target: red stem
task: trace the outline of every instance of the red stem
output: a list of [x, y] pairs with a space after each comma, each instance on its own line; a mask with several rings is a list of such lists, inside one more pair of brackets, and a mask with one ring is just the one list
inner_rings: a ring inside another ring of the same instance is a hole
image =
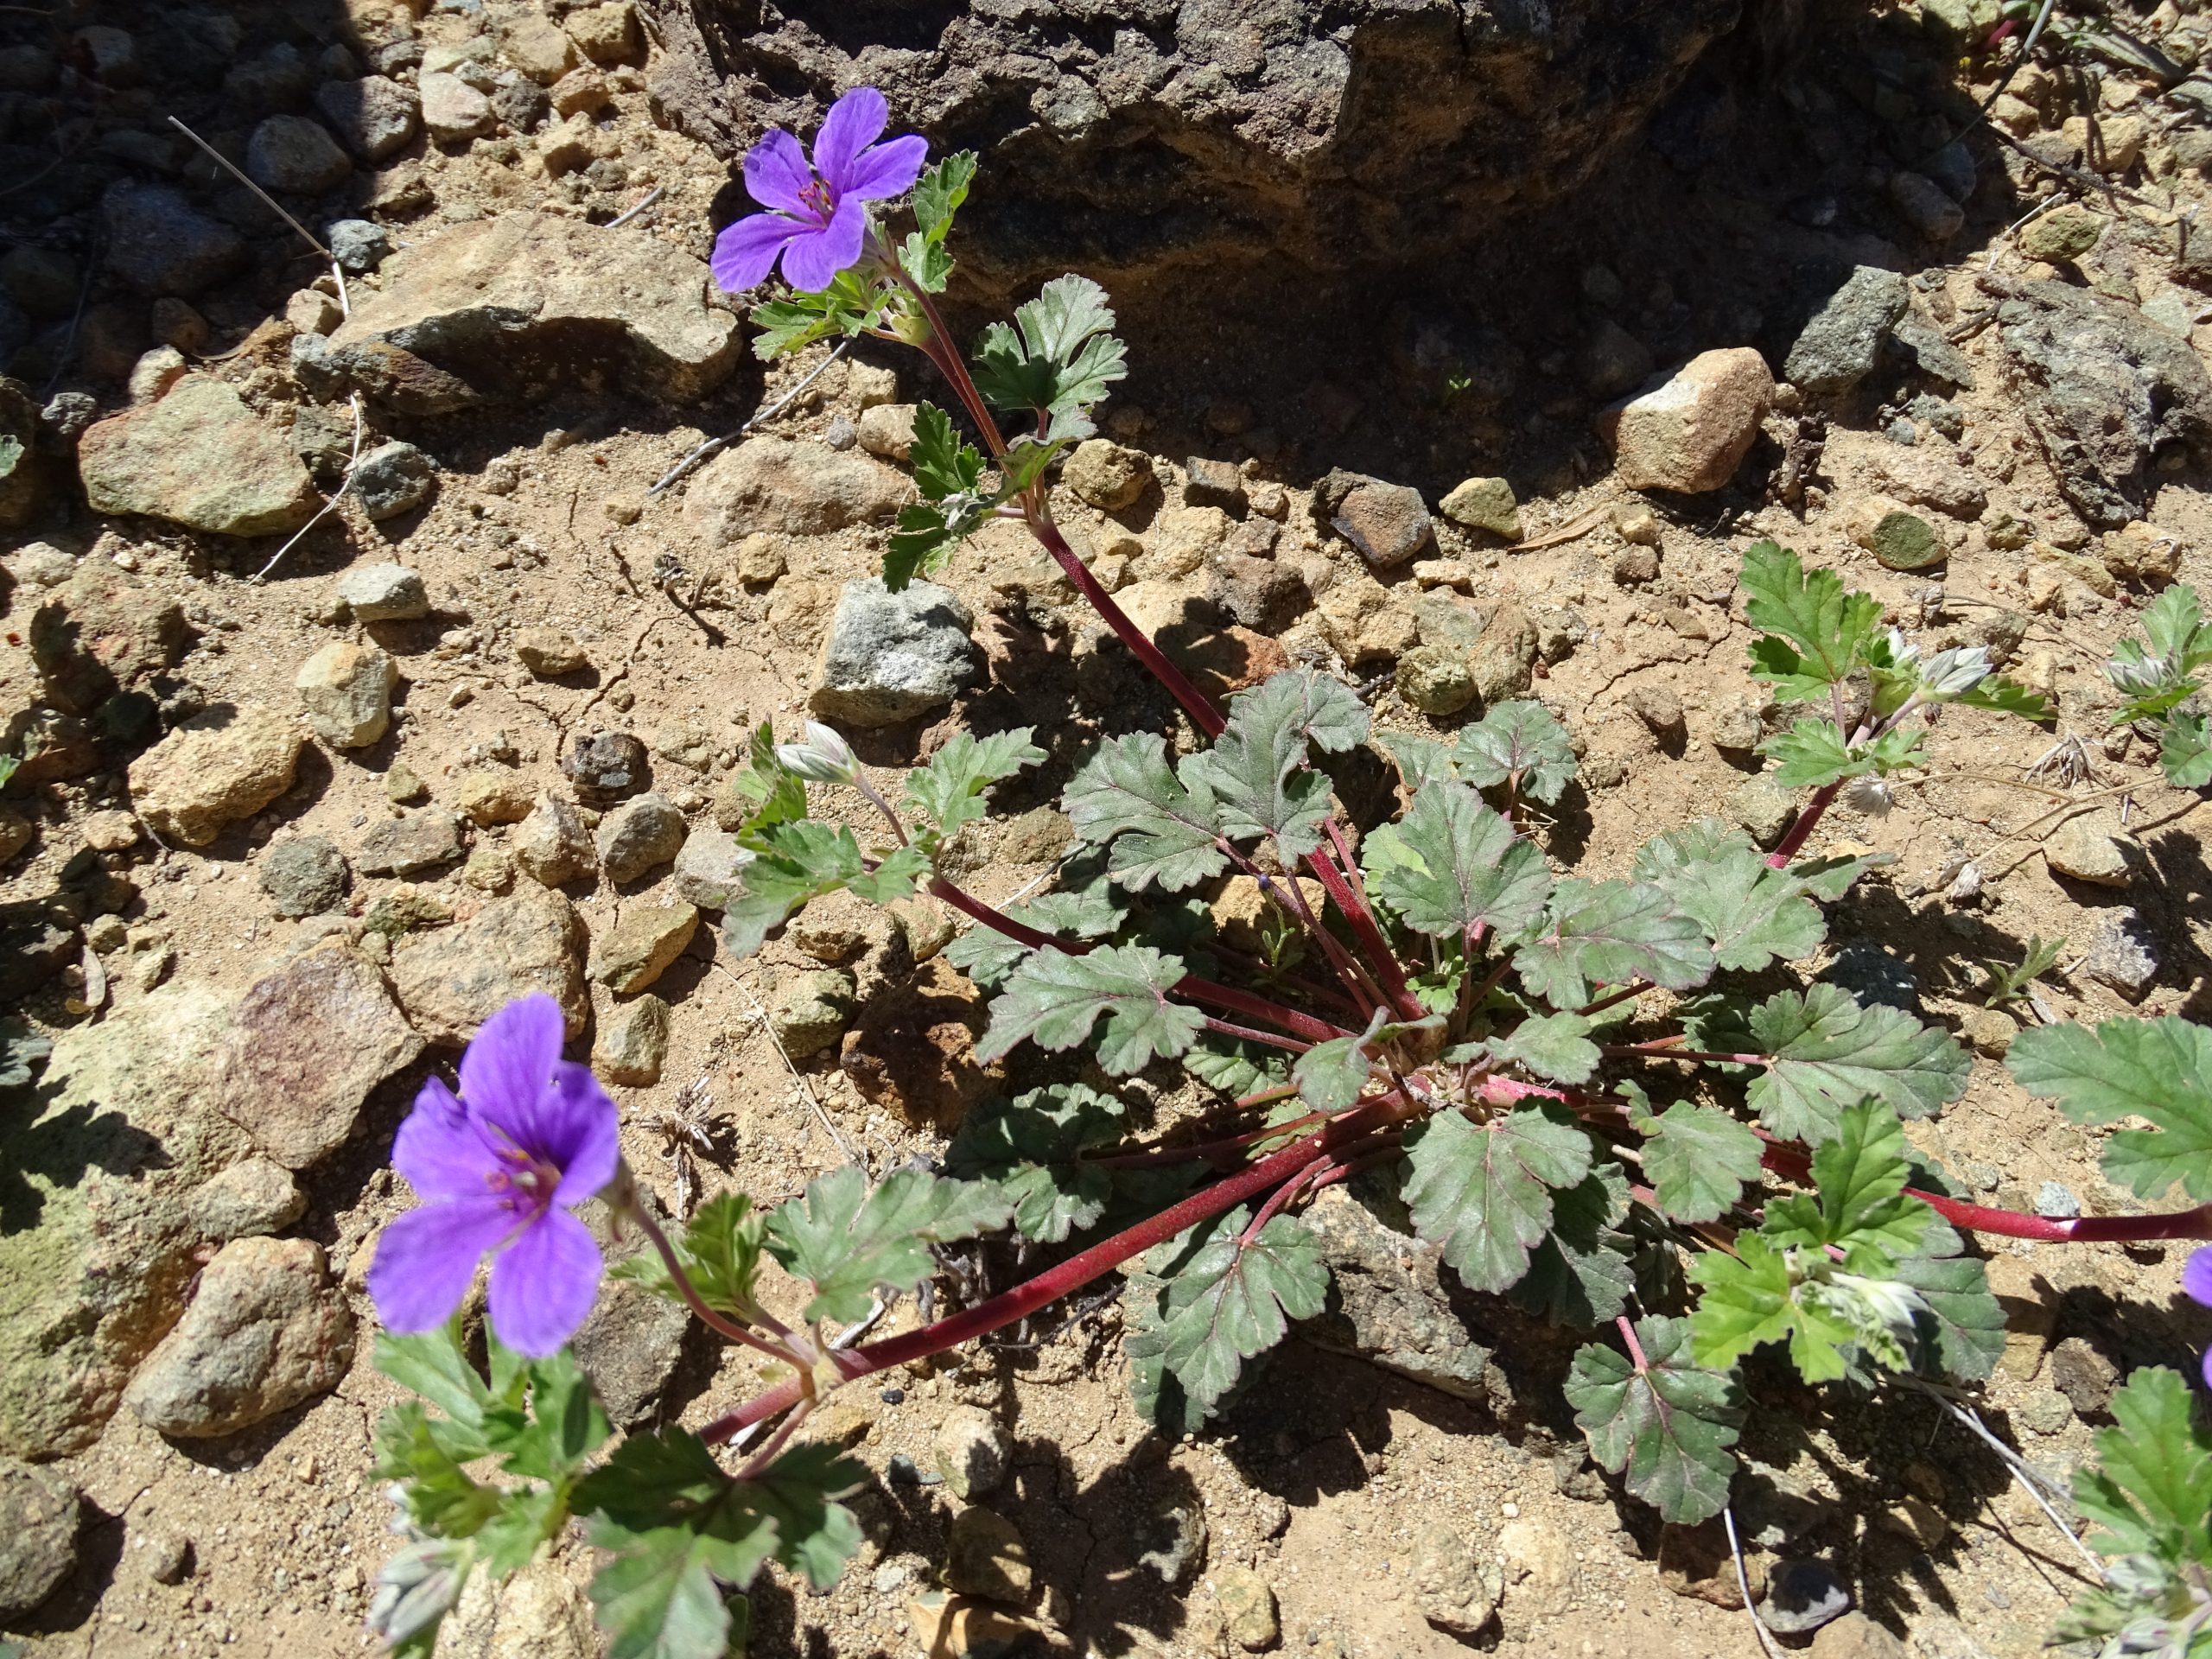
[[1600, 1052], [1608, 1056], [1637, 1056], [1746, 1065], [1771, 1065], [1773, 1057], [1760, 1053], [1737, 1053], [1690, 1050], [1674, 1046], [1686, 1039], [1681, 1036], [1643, 1044], [1600, 1046]]
[[1252, 1027], [1241, 1026], [1208, 1015], [1205, 1020], [1206, 1027], [1211, 1031], [1238, 1039], [1251, 1041], [1298, 1053], [1304, 1053], [1311, 1048], [1311, 1044]]
[[1648, 1370], [1648, 1360], [1635, 1333], [1632, 1323], [1624, 1316], [1616, 1318], [1616, 1325], [1626, 1345], [1628, 1352], [1637, 1372], [1643, 1374]]
[[[836, 1353], [831, 1357], [846, 1379], [868, 1375], [945, 1351], [1025, 1318], [1183, 1231], [1300, 1174], [1336, 1147], [1368, 1133], [1374, 1123], [1353, 1122], [1366, 1114], [1362, 1110], [1348, 1114], [1319, 1132], [1066, 1260], [1021, 1285], [963, 1312], [915, 1331]], [[794, 1405], [808, 1392], [807, 1379], [793, 1379], [756, 1397], [701, 1430], [701, 1439], [714, 1445]]]
[[1800, 811], [1784, 836], [1767, 859], [1770, 868], [1784, 869], [1802, 847], [1824, 814], [1840, 791], [1842, 785], [1840, 782], [1821, 787]]
[[1211, 1162], [1227, 1162], [1225, 1154], [1239, 1152], [1256, 1142], [1300, 1132], [1328, 1121], [1328, 1113], [1314, 1112], [1283, 1122], [1229, 1137], [1095, 1158], [1079, 1157], [1078, 1161], [1103, 1168], [1140, 1167], [1198, 1160]]
[[[1317, 853], [1306, 858], [1306, 866], [1321, 883], [1326, 893], [1346, 918], [1394, 1005], [1405, 1018], [1419, 1020], [1427, 1013], [1411, 995], [1404, 973], [1367, 906], [1357, 897], [1332, 861]], [[1328, 826], [1333, 836], [1338, 832], [1332, 815]]]

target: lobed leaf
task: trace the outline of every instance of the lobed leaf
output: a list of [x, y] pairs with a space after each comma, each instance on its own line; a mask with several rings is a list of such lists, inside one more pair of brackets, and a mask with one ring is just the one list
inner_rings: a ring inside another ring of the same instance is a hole
[[1961, 1382], [1980, 1381], [1991, 1376], [2005, 1347], [2006, 1324], [2003, 1308], [1988, 1289], [1985, 1266], [1979, 1258], [1967, 1255], [1957, 1232], [1933, 1213], [1919, 1252], [1897, 1265], [1893, 1277], [1916, 1293], [1925, 1309], [1917, 1320], [1924, 1345], [1931, 1345], [1943, 1370]]
[[1574, 1187], [1589, 1173], [1592, 1158], [1589, 1139], [1561, 1108], [1548, 1105], [1514, 1110], [1476, 1125], [1455, 1112], [1433, 1116], [1408, 1134], [1402, 1191], [1419, 1236], [1441, 1246], [1444, 1258], [1473, 1290], [1495, 1293], [1508, 1289], [1528, 1271], [1529, 1253], [1552, 1225], [1554, 1189]]
[[2097, 1465], [2076, 1474], [2072, 1494], [2082, 1513], [2103, 1529], [2086, 1540], [2092, 1548], [2107, 1555], [2144, 1554], [2171, 1565], [2212, 1565], [2212, 1438], [2198, 1421], [2194, 1390], [2180, 1375], [2164, 1366], [2136, 1370], [2109, 1404], [2115, 1425], [2096, 1433]]
[[970, 1113], [944, 1152], [945, 1167], [956, 1178], [994, 1179], [1013, 1206], [1013, 1224], [1025, 1238], [1054, 1244], [1098, 1223], [1112, 1195], [1109, 1172], [1081, 1157], [1084, 1151], [1119, 1140], [1126, 1126], [1122, 1102], [1078, 1082], [1030, 1090], [1010, 1103], [1001, 1102]]
[[1696, 1223], [1716, 1220], [1737, 1203], [1745, 1185], [1758, 1179], [1762, 1167], [1762, 1143], [1749, 1128], [1715, 1107], [1678, 1101], [1656, 1116], [1631, 1113], [1630, 1123], [1648, 1138], [1643, 1148], [1643, 1166], [1663, 1211], [1676, 1221]]
[[916, 182], [911, 200], [919, 233], [931, 244], [942, 243], [950, 230], [955, 214], [967, 198], [977, 169], [977, 157], [973, 151], [961, 151], [948, 155], [925, 170]]
[[1421, 787], [1401, 823], [1378, 828], [1368, 836], [1363, 861], [1371, 889], [1414, 931], [1434, 937], [1458, 938], [1479, 925], [1505, 941], [1521, 938], [1539, 922], [1554, 887], [1540, 849], [1517, 834], [1465, 784], [1434, 782]]
[[1869, 1101], [1845, 1109], [1834, 1133], [1819, 1146], [1811, 1160], [1816, 1195], [1797, 1194], [1769, 1203], [1760, 1232], [1777, 1247], [1839, 1250], [1847, 1270], [1866, 1276], [1886, 1276], [1897, 1263], [1916, 1252], [1935, 1217], [1924, 1202], [1904, 1195], [1910, 1174], [1901, 1122], [1894, 1111]]
[[2156, 1020], [2112, 1020], [2093, 1028], [2071, 1023], [2025, 1028], [2005, 1057], [2009, 1070], [2031, 1095], [2056, 1098], [2063, 1113], [2077, 1123], [2113, 1123], [2133, 1116], [2147, 1120], [2151, 1128], [2120, 1129], [2106, 1141], [2102, 1164], [2112, 1179], [2145, 1198], [2158, 1197], [2179, 1182], [2193, 1201], [2212, 1201], [2212, 1030], [2171, 1014]]
[[1459, 781], [1485, 788], [1513, 782], [1520, 796], [1548, 804], [1555, 804], [1578, 770], [1569, 734], [1550, 710], [1540, 702], [1523, 700], [1492, 705], [1478, 722], [1462, 728], [1450, 757]]
[[976, 493], [984, 465], [981, 452], [960, 440], [947, 413], [925, 401], [916, 407], [913, 422], [913, 439], [908, 459], [918, 486], [925, 499], [935, 503], [952, 495]]
[[1063, 1050], [1086, 1040], [1102, 1016], [1106, 1027], [1095, 1049], [1097, 1061], [1108, 1072], [1120, 1076], [1140, 1070], [1159, 1056], [1177, 1056], [1187, 1050], [1205, 1022], [1197, 1009], [1168, 1001], [1167, 994], [1184, 976], [1181, 961], [1147, 947], [1106, 945], [1079, 957], [1054, 952], [1034, 952], [1009, 974], [976, 1054], [982, 1064], [1001, 1057], [1027, 1037], [1047, 1050]]
[[1657, 1509], [1663, 1522], [1695, 1526], [1724, 1509], [1737, 1461], [1727, 1449], [1737, 1441], [1745, 1414], [1743, 1395], [1732, 1374], [1697, 1364], [1690, 1356], [1690, 1328], [1688, 1320], [1653, 1316], [1632, 1325], [1643, 1357], [1640, 1365], [1611, 1348], [1594, 1344], [1578, 1350], [1563, 1389], [1598, 1464], [1623, 1477], [1630, 1493]]
[[1017, 308], [1014, 327], [995, 322], [985, 329], [976, 357], [974, 380], [987, 402], [1000, 409], [1033, 409], [1052, 436], [1081, 436], [1091, 429], [1084, 411], [1105, 396], [1109, 385], [1125, 377], [1126, 363], [1123, 344], [1109, 332], [1116, 322], [1103, 289], [1088, 278], [1068, 274], [1046, 283], [1036, 298]]
[[2178, 789], [2196, 789], [2212, 783], [2212, 726], [2203, 715], [2177, 712], [2169, 715], [2161, 732], [2160, 765], [2170, 783]]
[[1695, 919], [1680, 911], [1665, 891], [1649, 883], [1614, 880], [1595, 882], [1569, 878], [1554, 886], [1540, 932], [1522, 944], [1514, 961], [1522, 983], [1531, 994], [1563, 1010], [1592, 1001], [1595, 986], [1624, 984], [1638, 977], [1669, 989], [1688, 989], [1704, 983], [1713, 969], [1713, 957]]
[[1873, 771], [1875, 763], [1871, 753], [1863, 747], [1855, 750], [1847, 744], [1840, 728], [1832, 720], [1802, 718], [1795, 721], [1789, 731], [1764, 739], [1758, 746], [1758, 753], [1777, 761], [1773, 779], [1783, 788], [1822, 787]]
[[[742, 1193], [726, 1192], [707, 1201], [695, 1212], [673, 1247], [694, 1290], [709, 1308], [748, 1321], [758, 1317], [754, 1290], [768, 1218]], [[680, 1302], [685, 1300], [655, 1250], [646, 1249], [628, 1257], [613, 1270], [613, 1277], [631, 1282], [667, 1300]]]
[[898, 847], [875, 861], [865, 856], [851, 828], [803, 820], [766, 827], [756, 837], [760, 851], [742, 872], [743, 889], [725, 911], [724, 937], [734, 956], [742, 959], [757, 952], [770, 931], [810, 899], [844, 888], [874, 904], [887, 904], [907, 896], [930, 869], [928, 855], [918, 846]]
[[1688, 1020], [1694, 1044], [1703, 1049], [1764, 1053], [1767, 1069], [1750, 1084], [1749, 1102], [1770, 1132], [1815, 1145], [1832, 1135], [1845, 1109], [1871, 1096], [1907, 1117], [1923, 1117], [1965, 1091], [1971, 1057], [1947, 1035], [1897, 1009], [1879, 1005], [1862, 1007], [1842, 987], [1818, 982], [1804, 992], [1782, 991], [1745, 1013], [1710, 1002], [1690, 1011]]
[[1840, 683], [1860, 664], [1879, 627], [1882, 606], [1869, 594], [1847, 592], [1840, 577], [1829, 570], [1806, 571], [1798, 556], [1767, 540], [1745, 550], [1739, 582], [1747, 594], [1746, 613], [1751, 624], [1770, 635], [1753, 646], [1752, 674], [1774, 684], [1782, 701], [1805, 701], [1826, 696], [1828, 687]]
[[1156, 1272], [1174, 1262], [1160, 1305], [1159, 1357], [1200, 1414], [1208, 1413], [1235, 1382], [1243, 1363], [1282, 1340], [1290, 1320], [1316, 1318], [1325, 1307], [1329, 1276], [1319, 1239], [1305, 1225], [1286, 1216], [1271, 1217], [1255, 1236], [1246, 1237], [1250, 1212], [1241, 1206], [1210, 1225], [1203, 1224], [1160, 1249]]
[[1866, 868], [1888, 860], [1882, 855], [1774, 869], [1742, 832], [1709, 818], [1654, 838], [1638, 852], [1635, 876], [1663, 889], [1682, 912], [1696, 919], [1712, 945], [1719, 968], [1758, 972], [1777, 960], [1800, 960], [1812, 954], [1826, 937], [1826, 919], [1813, 899], [1834, 899]]
[[1594, 1166], [1580, 1182], [1554, 1192], [1551, 1230], [1530, 1251], [1529, 1269], [1509, 1293], [1516, 1304], [1554, 1322], [1584, 1329], [1620, 1315], [1635, 1286], [1630, 1242], [1617, 1228], [1630, 1209], [1627, 1178], [1611, 1160]]
[[910, 1166], [895, 1169], [871, 1190], [863, 1170], [849, 1165], [815, 1179], [803, 1197], [781, 1205], [767, 1218], [765, 1247], [787, 1271], [812, 1283], [816, 1294], [804, 1310], [805, 1319], [850, 1321], [868, 1313], [878, 1285], [903, 1292], [914, 1290], [935, 1268], [929, 1246], [969, 1237], [1005, 1225], [1013, 1208], [1006, 1194], [991, 1182], [947, 1179]]
[[1023, 727], [978, 739], [963, 730], [947, 741], [923, 767], [909, 773], [901, 806], [928, 819], [933, 829], [924, 836], [933, 849], [966, 824], [984, 817], [988, 810], [982, 796], [989, 785], [1046, 760], [1046, 753], [1031, 741], [1031, 728]]
[[[1102, 879], [1079, 889], [1045, 893], [1007, 908], [1008, 918], [1065, 940], [1078, 941], [1108, 937], [1117, 930], [1127, 917], [1127, 909], [1115, 899], [1110, 883]], [[1031, 954], [1032, 948], [987, 925], [978, 925], [957, 937], [944, 950], [948, 961], [963, 970], [976, 984], [987, 989], [997, 988], [1020, 962]]]
[[1075, 774], [1062, 799], [1078, 837], [1096, 844], [1113, 843], [1109, 865], [1115, 880], [1136, 890], [1156, 885], [1163, 892], [1176, 892], [1222, 873], [1229, 860], [1219, 846], [1218, 811], [1210, 780], [1191, 758], [1176, 772], [1167, 766], [1163, 740], [1157, 734], [1140, 733], [1107, 741]]
[[1599, 1047], [1589, 1039], [1593, 1021], [1580, 1014], [1570, 1012], [1533, 1015], [1524, 1019], [1509, 1033], [1487, 1039], [1484, 1045], [1494, 1059], [1517, 1065], [1531, 1075], [1570, 1085], [1585, 1082], [1596, 1071], [1600, 1058]]
[[1286, 671], [1232, 700], [1226, 727], [1210, 750], [1192, 759], [1185, 771], [1205, 778], [1218, 810], [1215, 821], [1229, 836], [1271, 836], [1282, 864], [1289, 865], [1318, 849], [1330, 807], [1328, 778], [1306, 766], [1309, 742], [1332, 752], [1348, 748], [1365, 738], [1369, 713], [1348, 688], [1311, 671]]

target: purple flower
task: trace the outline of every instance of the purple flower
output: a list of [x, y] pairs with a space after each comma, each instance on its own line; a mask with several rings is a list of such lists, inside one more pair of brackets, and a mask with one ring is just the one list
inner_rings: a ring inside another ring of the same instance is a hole
[[587, 1067], [561, 1059], [564, 1016], [551, 997], [537, 994], [510, 1003], [486, 1021], [461, 1058], [459, 1099], [435, 1077], [425, 1082], [396, 1139], [392, 1161], [425, 1203], [385, 1226], [366, 1283], [384, 1325], [400, 1334], [433, 1329], [452, 1316], [466, 1296], [480, 1259], [492, 1254], [488, 1315], [498, 1339], [522, 1355], [543, 1357], [561, 1347], [588, 1315], [602, 1272], [599, 1249], [584, 1224], [568, 1211], [611, 1181], [619, 1163], [616, 1109]]
[[[2190, 1298], [2208, 1306], [2212, 1306], [2212, 1244], [2195, 1250], [2184, 1267], [2182, 1276], [2182, 1288]], [[2212, 1349], [2208, 1349], [2201, 1363], [2207, 1387], [2212, 1387]]]
[[724, 230], [716, 239], [711, 263], [715, 281], [726, 292], [741, 292], [764, 281], [781, 255], [785, 278], [799, 291], [819, 291], [861, 257], [867, 216], [863, 202], [898, 196], [914, 185], [926, 156], [926, 140], [912, 135], [875, 144], [887, 122], [887, 105], [880, 91], [862, 86], [844, 94], [830, 110], [815, 140], [811, 166], [798, 141], [783, 130], [772, 130], [747, 155], [742, 166], [747, 190], [755, 200], [772, 211], [741, 219]]

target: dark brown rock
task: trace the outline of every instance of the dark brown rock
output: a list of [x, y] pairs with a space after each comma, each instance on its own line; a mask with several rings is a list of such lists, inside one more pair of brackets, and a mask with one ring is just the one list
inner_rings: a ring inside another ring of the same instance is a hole
[[173, 664], [182, 652], [189, 632], [179, 605], [105, 559], [89, 559], [79, 564], [67, 582], [32, 615], [29, 645], [46, 695], [58, 708], [74, 713], [88, 713], [112, 694]]

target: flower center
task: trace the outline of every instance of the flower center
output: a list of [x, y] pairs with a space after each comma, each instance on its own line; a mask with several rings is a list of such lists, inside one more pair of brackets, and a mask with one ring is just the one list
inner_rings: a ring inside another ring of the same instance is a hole
[[503, 1197], [509, 1207], [518, 1211], [543, 1209], [550, 1204], [561, 1179], [561, 1170], [550, 1161], [512, 1147], [499, 1153], [500, 1166], [486, 1173], [486, 1184], [495, 1193]]
[[825, 220], [833, 213], [835, 207], [834, 197], [828, 184], [817, 178], [803, 187], [799, 193], [802, 201], [820, 218]]

